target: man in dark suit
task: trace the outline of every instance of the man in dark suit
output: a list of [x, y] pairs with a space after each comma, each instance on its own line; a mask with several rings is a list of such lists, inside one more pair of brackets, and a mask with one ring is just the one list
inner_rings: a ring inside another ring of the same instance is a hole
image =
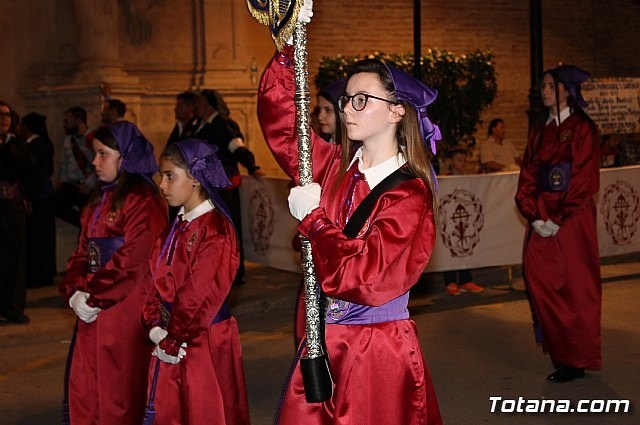
[[55, 205], [57, 217], [75, 226], [80, 228], [80, 213], [89, 198], [89, 194], [97, 184], [97, 178], [92, 163], [95, 155], [92, 149], [93, 132], [87, 127], [87, 115], [85, 110], [78, 106], [66, 110], [63, 125], [66, 135], [63, 143], [58, 170], [58, 178], [55, 182]]
[[194, 137], [197, 129], [199, 128], [201, 122], [200, 118], [196, 115], [196, 106], [199, 96], [197, 93], [191, 92], [182, 92], [177, 95], [174, 111], [176, 123], [167, 141], [166, 146], [168, 146], [178, 141]]
[[126, 104], [122, 101], [118, 99], [107, 99], [103, 104], [101, 112], [101, 125], [110, 125], [125, 120], [126, 109]]
[[242, 250], [241, 217], [239, 187], [241, 183], [241, 177], [238, 164], [243, 165], [251, 176], [259, 178], [262, 174], [255, 162], [255, 158], [252, 152], [244, 145], [243, 136], [237, 123], [229, 117], [229, 111], [223, 99], [218, 91], [205, 89], [201, 92], [196, 105], [196, 114], [202, 121], [194, 136], [206, 140], [218, 148], [217, 154], [232, 185], [227, 190], [221, 191], [221, 195], [230, 210], [231, 216], [239, 235], [241, 260], [234, 284], [244, 284], [244, 258]]

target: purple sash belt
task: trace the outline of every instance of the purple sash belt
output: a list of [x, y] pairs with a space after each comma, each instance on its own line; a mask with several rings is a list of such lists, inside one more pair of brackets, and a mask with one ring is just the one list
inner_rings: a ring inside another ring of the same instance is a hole
[[359, 325], [379, 323], [409, 319], [409, 313], [407, 308], [409, 297], [409, 292], [406, 293], [380, 306], [375, 307], [357, 304], [333, 298], [329, 298], [326, 318], [326, 323], [331, 324], [341, 324], [348, 325], [355, 324]]
[[568, 188], [571, 172], [571, 162], [564, 162], [566, 163], [549, 164], [545, 164], [540, 167], [538, 179], [539, 189], [540, 192], [565, 192]]
[[[214, 318], [210, 324], [215, 324], [221, 322], [230, 318], [231, 314], [230, 306], [227, 300], [225, 300]], [[161, 312], [162, 320], [167, 327], [173, 303], [167, 302], [162, 302], [161, 307]]]
[[119, 236], [116, 237], [88, 238], [87, 251], [87, 255], [89, 271], [91, 273], [95, 273], [102, 269], [109, 261], [117, 250], [121, 247], [124, 242], [124, 238]]

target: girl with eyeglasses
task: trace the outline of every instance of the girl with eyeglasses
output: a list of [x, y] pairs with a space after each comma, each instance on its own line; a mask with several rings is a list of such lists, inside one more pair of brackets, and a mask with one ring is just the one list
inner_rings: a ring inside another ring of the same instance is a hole
[[[327, 298], [325, 340], [334, 386], [332, 399], [324, 403], [306, 403], [298, 357], [305, 354], [305, 342], [301, 344], [291, 375], [286, 384], [276, 424], [441, 424], [441, 419], [430, 376], [418, 341], [416, 327], [407, 310], [409, 292], [425, 268], [433, 249], [435, 238], [434, 210], [436, 202], [435, 179], [426, 151], [440, 138], [439, 131], [426, 114], [427, 106], [435, 100], [436, 92], [412, 77], [377, 60], [365, 60], [355, 64], [348, 73], [346, 87], [338, 102], [341, 113], [341, 145], [330, 145], [312, 133], [313, 184], [292, 189], [289, 198], [290, 211], [301, 221], [298, 229], [311, 243], [318, 282]], [[258, 116], [267, 142], [278, 162], [292, 179], [299, 181], [295, 107], [292, 46], [286, 46], [269, 64], [262, 77], [258, 102]], [[407, 177], [395, 186], [387, 189], [375, 202], [362, 227], [348, 236], [344, 232], [356, 209], [378, 184], [383, 184], [391, 174]], [[303, 6], [298, 20], [306, 23], [311, 19]]]

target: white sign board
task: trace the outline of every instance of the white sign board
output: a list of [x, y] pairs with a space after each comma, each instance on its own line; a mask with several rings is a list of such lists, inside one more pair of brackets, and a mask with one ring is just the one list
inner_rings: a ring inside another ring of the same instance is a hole
[[[439, 177], [440, 217], [435, 247], [427, 267], [427, 271], [440, 271], [517, 264], [521, 262], [523, 240], [527, 224], [518, 213], [514, 201], [519, 173], [515, 172], [489, 174]], [[287, 201], [290, 185], [290, 181], [277, 179], [244, 177], [241, 190], [243, 236], [245, 258], [274, 268], [300, 272], [300, 255], [292, 250], [291, 243], [296, 233], [297, 221], [289, 214]], [[595, 200], [598, 208], [597, 220], [600, 257], [606, 257], [640, 251], [640, 166], [600, 169], [600, 191]]]
[[589, 105], [584, 109], [598, 125], [602, 134], [626, 134], [640, 131], [640, 78], [602, 78], [590, 80], [582, 84], [582, 94]]

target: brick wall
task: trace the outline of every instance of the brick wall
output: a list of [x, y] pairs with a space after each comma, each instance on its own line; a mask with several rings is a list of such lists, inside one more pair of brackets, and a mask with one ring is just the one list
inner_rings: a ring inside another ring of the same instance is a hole
[[[483, 116], [486, 123], [498, 115], [506, 120], [507, 136], [521, 151], [526, 143], [528, 96], [530, 84], [529, 21], [529, 1], [489, 0], [481, 2], [472, 2], [460, 0], [422, 0], [422, 29], [421, 34], [423, 51], [432, 46], [461, 54], [478, 49], [489, 49], [494, 54], [498, 76], [498, 97]], [[563, 0], [542, 2], [544, 68], [553, 67], [560, 61], [581, 66], [592, 72], [595, 77], [620, 76], [640, 76], [640, 56], [637, 52], [640, 35], [640, 1]], [[413, 51], [413, 2], [408, 0], [392, 2], [379, 0], [324, 0], [316, 2], [313, 21], [308, 30], [310, 73], [314, 70], [323, 56], [360, 54], [374, 51], [397, 52]], [[477, 136], [480, 141], [486, 137], [486, 128], [480, 127]]]
[[[148, 92], [141, 105], [141, 122], [152, 137], [162, 140], [172, 123], [172, 95], [189, 87], [194, 62], [192, 6], [204, 2], [206, 13], [206, 51], [202, 53], [207, 66], [207, 86], [221, 88], [227, 92], [255, 90], [248, 72], [252, 58], [256, 58], [261, 71], [274, 50], [266, 29], [250, 17], [243, 0], [200, 0], [185, 7], [185, 0], [167, 0], [154, 3], [149, 10], [139, 9], [141, 2], [124, 2], [134, 6], [152, 25], [151, 37], [143, 43], [133, 43], [126, 19], [121, 18], [120, 53], [126, 71], [140, 80]], [[465, 0], [422, 0], [422, 48], [436, 47], [461, 54], [478, 49], [490, 49], [494, 54], [498, 76], [498, 97], [484, 115], [485, 122], [499, 115], [506, 121], [508, 138], [522, 151], [526, 140], [528, 96], [530, 83], [529, 48], [529, 0], [489, 0], [472, 2]], [[599, 77], [640, 77], [640, 55], [637, 48], [640, 35], [640, 0], [544, 0], [543, 5], [543, 48], [545, 69], [560, 61], [580, 65]], [[29, 2], [0, 1], [0, 34], [3, 40], [4, 66], [0, 67], [0, 98], [8, 101], [23, 114], [37, 106], [35, 86], [63, 84], [73, 75], [77, 49], [73, 26], [73, 14], [66, 1], [33, 0]], [[413, 52], [413, 1], [353, 0], [316, 0], [313, 22], [308, 29], [311, 78], [322, 56], [362, 54], [374, 51]], [[277, 165], [262, 148], [261, 134], [254, 117], [248, 117], [245, 131], [252, 146], [260, 146], [260, 161], [270, 173], [278, 174]], [[49, 122], [51, 132], [60, 131], [60, 121], [53, 116]], [[480, 127], [477, 136], [480, 141], [486, 137], [486, 128]], [[69, 99], [56, 107], [61, 110], [78, 99]], [[233, 113], [250, 112], [253, 106], [243, 106]], [[243, 100], [253, 101], [255, 94]]]

